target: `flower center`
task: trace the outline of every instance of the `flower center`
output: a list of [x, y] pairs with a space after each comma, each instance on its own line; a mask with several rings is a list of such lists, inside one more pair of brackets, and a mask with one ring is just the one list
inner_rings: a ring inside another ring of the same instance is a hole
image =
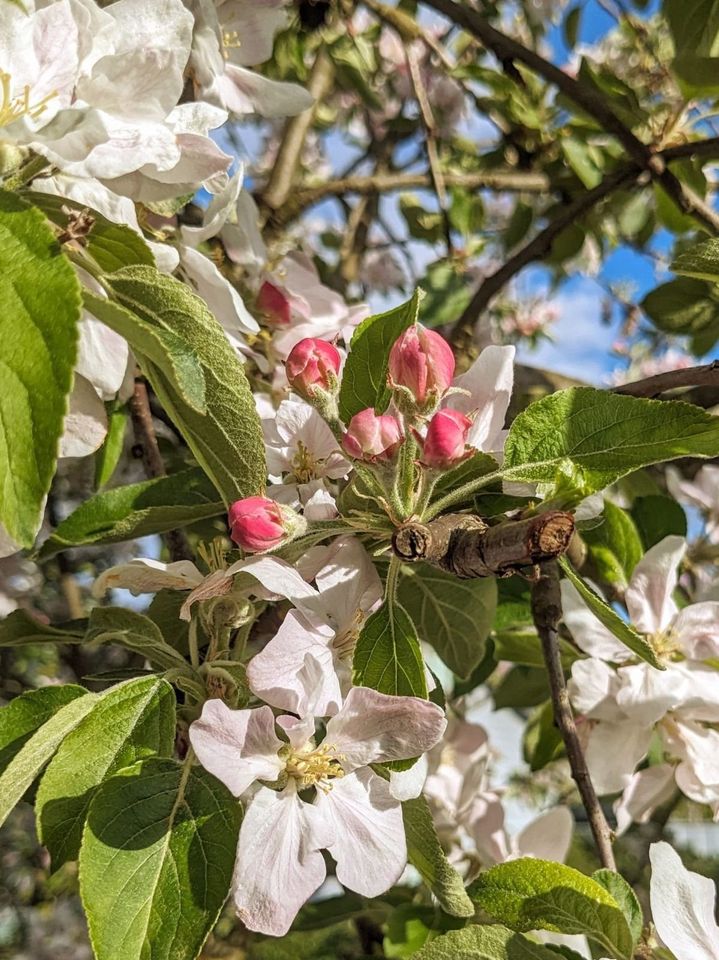
[[297, 450], [292, 460], [292, 475], [298, 483], [307, 483], [317, 478], [318, 463], [313, 454], [302, 441], [297, 441]]
[[54, 91], [33, 105], [30, 101], [31, 89], [29, 85], [25, 86], [21, 94], [12, 97], [11, 90], [11, 75], [0, 70], [0, 128], [7, 126], [24, 116], [35, 119], [43, 113], [48, 103], [58, 94]]
[[340, 762], [345, 756], [335, 753], [335, 747], [330, 744], [323, 744], [317, 748], [309, 743], [298, 751], [290, 753], [286, 763], [286, 773], [295, 779], [299, 790], [303, 790], [313, 786], [326, 792], [332, 789], [331, 780], [345, 776]]
[[676, 635], [670, 626], [665, 631], [654, 634], [648, 637], [650, 643], [656, 654], [660, 659], [671, 660], [676, 660], [681, 652], [681, 648]]

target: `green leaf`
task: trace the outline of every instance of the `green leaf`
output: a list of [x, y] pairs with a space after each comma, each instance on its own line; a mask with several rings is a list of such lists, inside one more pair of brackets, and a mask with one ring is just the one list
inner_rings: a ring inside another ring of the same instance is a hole
[[393, 344], [406, 329], [416, 322], [424, 292], [418, 287], [411, 300], [387, 312], [366, 318], [357, 328], [352, 337], [349, 354], [343, 371], [339, 395], [339, 412], [342, 420], [347, 424], [352, 416], [365, 408], [372, 407], [379, 413], [384, 412], [388, 406], [390, 394], [386, 383], [389, 354]]
[[512, 480], [553, 484], [558, 487], [567, 482], [584, 495], [600, 490], [624, 475], [643, 466], [684, 456], [711, 457], [719, 455], [719, 419], [692, 405], [684, 402], [647, 400], [581, 387], [560, 391], [530, 404], [513, 422], [505, 447], [504, 477]]
[[563, 21], [562, 25], [565, 42], [570, 49], [576, 45], [578, 37], [582, 10], [581, 5], [568, 11]]
[[564, 751], [563, 741], [554, 721], [554, 714], [551, 699], [537, 708], [527, 722], [523, 737], [523, 752], [525, 761], [529, 763], [531, 772], [535, 772], [544, 768], [547, 764], [560, 757]]
[[128, 418], [126, 409], [122, 406], [115, 406], [106, 403], [108, 410], [108, 432], [104, 442], [95, 455], [95, 486], [100, 489], [110, 480], [118, 464], [123, 451], [125, 434]]
[[183, 434], [194, 455], [227, 503], [258, 493], [264, 488], [266, 480], [264, 441], [252, 394], [242, 364], [227, 340], [221, 327], [203, 302], [184, 284], [147, 267], [131, 267], [117, 272], [106, 279], [119, 303], [159, 329], [174, 333], [187, 343], [196, 356], [205, 378], [207, 415], [200, 415], [176, 393], [165, 374], [151, 360], [145, 360], [143, 368], [164, 407]]
[[591, 611], [604, 626], [619, 640], [640, 658], [656, 668], [662, 670], [667, 668], [658, 658], [650, 642], [631, 625], [620, 617], [573, 569], [568, 561], [563, 556], [559, 561], [563, 571]]
[[269, 937], [249, 943], [245, 956], [247, 960], [337, 960], [345, 957], [350, 958], [359, 957], [359, 939], [356, 927], [351, 922], [341, 922], [320, 930], [292, 932], [279, 939]]
[[567, 934], [584, 934], [594, 940], [618, 960], [631, 960], [634, 943], [631, 932], [621, 908], [614, 897], [599, 883], [576, 870], [562, 864], [531, 858], [521, 858], [495, 867], [480, 875], [471, 885], [469, 892], [475, 902], [492, 917], [519, 932], [540, 929]]
[[13, 647], [39, 643], [81, 643], [85, 636], [87, 622], [83, 620], [79, 621], [72, 621], [66, 624], [55, 627], [43, 623], [36, 619], [23, 609], [17, 609], [0, 622], [0, 647]]
[[602, 152], [591, 144], [577, 137], [568, 137], [560, 141], [561, 149], [567, 163], [581, 181], [586, 188], [590, 189], [598, 185], [603, 177]]
[[636, 565], [643, 556], [644, 548], [636, 526], [630, 514], [615, 505], [610, 501], [604, 501], [603, 522], [592, 528], [582, 531], [582, 535], [589, 548], [589, 553], [601, 579], [607, 583], [620, 588], [625, 588]]
[[86, 642], [98, 644], [115, 643], [133, 651], [140, 653], [152, 663], [164, 669], [190, 669], [183, 656], [166, 642], [157, 624], [149, 618], [134, 611], [116, 607], [98, 607], [92, 609], [85, 638]]
[[422, 282], [426, 295], [422, 302], [420, 313], [421, 322], [432, 329], [456, 322], [472, 298], [473, 286], [454, 261], [442, 260], [431, 264], [427, 267]]
[[641, 303], [642, 308], [656, 327], [663, 332], [682, 335], [696, 335], [715, 331], [719, 337], [719, 302], [713, 294], [710, 285], [704, 281], [690, 278], [680, 278], [661, 285], [650, 292]]
[[242, 807], [221, 783], [197, 765], [156, 758], [141, 761], [105, 781], [92, 799], [80, 851], [80, 889], [96, 960], [194, 960], [217, 919], [232, 881]]
[[171, 756], [174, 747], [175, 733], [175, 695], [172, 686], [161, 678], [151, 676], [129, 681], [107, 691], [95, 707], [65, 739], [49, 765], [41, 781], [35, 803], [38, 837], [51, 853], [53, 869], [78, 856], [85, 819], [93, 796], [101, 783], [120, 769], [152, 755]]
[[704, 57], [691, 53], [676, 57], [672, 63], [675, 74], [681, 81], [680, 85], [683, 93], [689, 98], [719, 93], [719, 57]]
[[719, 282], [719, 239], [710, 239], [697, 244], [678, 256], [671, 265], [671, 269], [676, 273], [687, 277], [714, 282]]
[[689, 4], [684, 0], [663, 0], [662, 11], [667, 19], [674, 42], [676, 54], [680, 55], [685, 52], [693, 56], [717, 54], [717, 40], [719, 36], [719, 0], [692, 0]]
[[414, 960], [556, 960], [557, 954], [547, 947], [529, 940], [520, 934], [499, 925], [471, 925], [462, 929], [449, 932], [433, 940], [414, 955]]
[[427, 802], [423, 796], [402, 803], [402, 810], [409, 860], [416, 868], [444, 911], [452, 916], [461, 917], [473, 916], [474, 909], [465, 889], [462, 879], [447, 859], [438, 838]]
[[55, 714], [58, 710], [87, 692], [83, 687], [68, 684], [61, 686], [51, 686], [27, 692], [15, 698], [7, 705], [0, 708], [0, 772], [4, 770], [34, 732]]
[[495, 612], [497, 595], [496, 581], [492, 578], [472, 580], [461, 580], [428, 564], [417, 564], [403, 567], [398, 590], [399, 601], [414, 622], [419, 638], [431, 644], [446, 665], [461, 679], [466, 679], [482, 659]]
[[507, 707], [516, 708], [523, 708], [534, 707], [545, 702], [550, 693], [547, 681], [546, 667], [538, 668], [517, 665], [501, 676], [492, 691], [495, 709], [499, 710]]
[[50, 221], [63, 229], [67, 229], [70, 219], [69, 212], [79, 212], [88, 210], [94, 221], [90, 230], [86, 237], [86, 250], [103, 272], [111, 272], [126, 266], [135, 265], [144, 265], [155, 266], [155, 259], [151, 250], [140, 235], [128, 226], [111, 221], [100, 212], [68, 198], [34, 191], [27, 191], [23, 195], [43, 212]]
[[63, 740], [93, 708], [99, 699], [99, 694], [85, 693], [59, 709], [30, 737], [0, 776], [0, 826], [19, 801]]
[[[506, 630], [496, 633], [494, 639], [494, 656], [497, 661], [505, 661], [545, 670], [545, 665], [540, 642], [535, 630], [518, 628], [514, 630]], [[562, 664], [565, 669], [570, 669], [573, 663], [583, 656], [568, 642], [560, 637], [559, 645]]]
[[180, 528], [196, 521], [222, 515], [226, 509], [212, 483], [199, 468], [191, 468], [171, 475], [111, 489], [97, 494], [84, 502], [60, 524], [42, 546], [38, 556], [44, 559], [70, 547], [82, 545], [116, 543]]
[[599, 869], [592, 874], [592, 878], [604, 887], [617, 902], [625, 915], [635, 946], [641, 937], [643, 926], [643, 913], [639, 902], [633, 889], [621, 875], [608, 869]]
[[0, 447], [0, 522], [21, 546], [30, 547], [40, 524], [44, 501], [55, 469], [58, 447], [73, 380], [73, 369], [76, 357], [80, 311], [80, 288], [74, 270], [61, 251], [43, 214], [13, 194], [0, 190], [0, 364], [3, 369], [3, 386], [0, 396], [0, 420], [3, 426]]
[[653, 494], [636, 498], [632, 507], [631, 512], [641, 538], [645, 551], [649, 549], [665, 537], [672, 534], [681, 536], [685, 536], [687, 532], [687, 520], [685, 512], [679, 503], [671, 497]]
[[353, 684], [361, 686], [366, 686], [387, 694], [427, 698], [427, 687], [421, 650], [414, 625], [408, 614], [399, 604], [385, 601], [380, 608], [369, 617], [363, 626], [356, 644], [353, 662]]
[[201, 414], [206, 413], [206, 385], [203, 369], [199, 364], [192, 346], [170, 329], [156, 326], [129, 310], [116, 303], [85, 290], [83, 294], [83, 302], [87, 311], [127, 340], [135, 354], [143, 365], [146, 360], [156, 366], [176, 394], [183, 399], [192, 410]]
[[464, 927], [464, 920], [449, 917], [441, 913], [434, 907], [411, 903], [404, 903], [398, 905], [391, 913], [384, 926], [385, 934], [383, 942], [384, 956], [388, 958], [404, 958], [413, 956], [421, 947], [435, 939], [448, 930]]

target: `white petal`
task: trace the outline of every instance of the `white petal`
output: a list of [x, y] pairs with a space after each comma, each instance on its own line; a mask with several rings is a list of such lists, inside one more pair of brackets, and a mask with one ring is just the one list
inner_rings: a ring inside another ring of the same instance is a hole
[[232, 710], [220, 699], [211, 699], [205, 702], [200, 718], [189, 726], [189, 739], [201, 765], [224, 783], [235, 796], [241, 796], [255, 780], [276, 780], [283, 768], [283, 764], [277, 753], [283, 745], [274, 730], [274, 716], [270, 707], [264, 706], [256, 709]]
[[340, 712], [328, 722], [325, 741], [346, 757], [342, 765], [347, 770], [378, 762], [417, 757], [426, 752], [438, 742], [447, 726], [443, 711], [436, 704], [417, 698], [386, 695], [365, 687], [352, 687]]
[[428, 775], [428, 758], [426, 754], [417, 760], [407, 771], [391, 771], [390, 776], [390, 791], [397, 800], [404, 801], [416, 798], [421, 794]]
[[202, 575], [192, 562], [183, 560], [168, 564], [151, 559], [137, 559], [110, 568], [100, 574], [93, 587], [93, 596], [102, 597], [110, 589], [129, 589], [135, 596], [144, 593], [153, 593], [163, 589], [189, 590], [201, 583], [203, 579]]
[[539, 859], [560, 862], [565, 861], [571, 843], [574, 821], [570, 810], [566, 807], [557, 807], [536, 818], [521, 831], [514, 841], [519, 856], [532, 856]]
[[562, 580], [560, 585], [563, 610], [563, 619], [573, 638], [581, 650], [593, 657], [615, 662], [622, 662], [632, 655], [594, 615], [584, 602], [575, 587], [567, 580]]
[[633, 572], [625, 597], [625, 601], [633, 624], [639, 632], [650, 634], [661, 632], [668, 627], [678, 610], [672, 596], [678, 580], [678, 566], [682, 559], [686, 550], [686, 540], [681, 536], [668, 536], [651, 548], [638, 563]]
[[675, 790], [674, 766], [668, 764], [658, 764], [639, 771], [631, 777], [621, 796], [614, 807], [617, 824], [617, 835], [624, 833], [633, 822], [646, 823], [656, 807], [670, 799]]
[[292, 565], [278, 558], [267, 556], [258, 556], [245, 559], [237, 562], [227, 569], [227, 574], [234, 575], [240, 573], [248, 575], [260, 583], [267, 593], [263, 595], [254, 587], [253, 593], [266, 599], [275, 599], [283, 597], [294, 602], [315, 596], [317, 592], [314, 587], [307, 583]]
[[619, 688], [619, 682], [616, 671], [602, 660], [592, 658], [584, 660], [579, 660], [572, 664], [571, 677], [568, 683], [569, 694], [575, 709], [583, 715], [591, 718], [611, 721], [617, 719], [618, 713], [616, 701], [616, 695]]
[[222, 326], [230, 343], [237, 349], [245, 344], [244, 333], [258, 333], [260, 327], [245, 306], [237, 290], [220, 272], [217, 267], [208, 257], [191, 247], [183, 246], [181, 250], [181, 262], [182, 272], [189, 284], [206, 303], [210, 310]]
[[327, 838], [319, 836], [311, 812], [312, 808], [299, 799], [292, 786], [280, 793], [261, 787], [250, 803], [241, 826], [233, 888], [233, 897], [239, 918], [250, 930], [278, 937], [287, 933], [300, 907], [319, 888], [326, 876], [325, 863], [319, 848]]
[[719, 929], [714, 918], [715, 887], [710, 879], [686, 870], [678, 855], [667, 842], [659, 842], [651, 845], [649, 854], [652, 867], [650, 894], [652, 917], [658, 933], [665, 946], [673, 952], [678, 960], [719, 960]]
[[692, 721], [668, 721], [663, 724], [661, 728], [669, 753], [681, 759], [675, 773], [676, 782], [682, 792], [698, 803], [717, 804], [719, 800], [719, 732]]
[[83, 457], [93, 453], [100, 448], [107, 434], [107, 414], [103, 403], [90, 383], [81, 376], [76, 375], [72, 392], [69, 399], [69, 408], [64, 421], [63, 430], [58, 453], [59, 457]]
[[267, 0], [257, 3], [252, 0], [234, 0], [236, 2], [225, 4], [220, 10], [224, 31], [236, 32], [241, 39], [240, 46], [228, 49], [227, 53], [230, 60], [242, 66], [253, 66], [263, 63], [272, 56], [274, 35], [287, 25], [287, 13], [283, 0]]
[[[273, 706], [303, 715], [328, 716], [336, 713], [342, 702], [342, 689], [335, 665], [331, 643], [335, 636], [325, 628], [324, 633], [297, 611], [290, 611], [276, 634], [266, 647], [249, 662], [247, 669], [248, 684], [254, 693]], [[345, 677], [349, 682], [349, 670]]]
[[590, 732], [586, 754], [587, 763], [596, 792], [600, 795], [621, 791], [628, 783], [637, 765], [646, 754], [652, 734], [652, 727], [643, 727], [638, 723], [626, 721], [622, 723], [599, 722]]
[[463, 820], [470, 835], [483, 862], [492, 864], [505, 861], [510, 855], [510, 849], [508, 839], [504, 825], [504, 810], [498, 795], [490, 791], [486, 791], [481, 795], [476, 797], [471, 806], [464, 816]]
[[91, 383], [102, 399], [107, 400], [114, 398], [123, 383], [128, 363], [129, 349], [127, 343], [121, 336], [87, 313], [83, 313], [79, 329], [80, 333], [76, 371]]
[[314, 101], [310, 93], [298, 84], [272, 80], [252, 71], [227, 63], [225, 70], [225, 74], [218, 85], [225, 107], [234, 113], [241, 114], [257, 112], [262, 116], [268, 118], [294, 116], [311, 107]]
[[333, 782], [332, 789], [326, 793], [318, 792], [315, 803], [319, 812], [332, 826], [336, 839], [327, 849], [337, 863], [336, 874], [340, 883], [363, 896], [374, 897], [384, 893], [399, 879], [407, 863], [407, 850], [400, 802], [391, 795], [389, 784], [367, 767]]
[[469, 436], [469, 443], [481, 451], [492, 452], [501, 449], [498, 437], [503, 427], [513, 388], [513, 367], [515, 351], [514, 346], [487, 346], [466, 373], [456, 378], [453, 385], [469, 392], [469, 395], [455, 394], [449, 397], [447, 406], [465, 413], [478, 411]]
[[689, 605], [681, 610], [675, 619], [671, 628], [685, 655], [690, 659], [702, 660], [719, 657], [719, 602], [703, 602]]
[[195, 227], [183, 225], [181, 229], [183, 240], [189, 245], [195, 247], [219, 232], [234, 209], [244, 180], [244, 166], [240, 164], [238, 170], [229, 180], [225, 188], [215, 195], [204, 213], [202, 227]]
[[670, 710], [682, 702], [687, 695], [687, 681], [686, 674], [670, 665], [666, 671], [658, 670], [646, 663], [639, 663], [630, 666], [618, 668], [617, 674], [621, 684], [616, 696], [617, 703], [625, 715], [642, 724], [652, 724], [660, 719]]
[[315, 582], [320, 594], [315, 598], [301, 603], [302, 609], [312, 611], [338, 631], [349, 629], [358, 624], [358, 614], [368, 613], [382, 597], [382, 584], [376, 569], [366, 550], [356, 537], [335, 540], [326, 556], [322, 568], [316, 573]]

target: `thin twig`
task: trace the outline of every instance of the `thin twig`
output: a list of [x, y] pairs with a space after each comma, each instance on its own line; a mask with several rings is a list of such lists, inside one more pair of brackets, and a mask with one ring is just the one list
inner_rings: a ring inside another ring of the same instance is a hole
[[615, 871], [616, 865], [612, 848], [613, 835], [604, 814], [593, 786], [577, 731], [562, 667], [559, 646], [558, 625], [562, 615], [558, 568], [554, 560], [541, 565], [541, 577], [532, 585], [531, 598], [533, 619], [540, 639], [548, 676], [555, 719], [564, 743], [573, 779], [576, 783], [588, 820], [602, 867]]
[[709, 386], [710, 387], [719, 387], [719, 361], [715, 360], [707, 364], [664, 372], [650, 377], [618, 386], [614, 388], [613, 392], [621, 394], [648, 398], [655, 397], [662, 393], [681, 388]]
[[425, 134], [425, 141], [431, 179], [443, 223], [445, 243], [448, 257], [452, 256], [453, 250], [447, 193], [439, 156], [435, 120], [421, 73], [420, 65], [415, 52], [409, 45], [405, 53], [414, 91], [419, 107]]
[[[147, 388], [145, 383], [139, 376], [135, 381], [133, 394], [129, 401], [130, 412], [136, 444], [140, 447], [144, 467], [148, 478], [153, 478], [166, 476], [166, 468], [159, 447], [154, 427]], [[166, 531], [164, 536], [172, 561], [192, 559], [192, 553], [185, 535], [182, 530]]]
[[423, 0], [427, 4], [473, 35], [504, 64], [515, 61], [522, 63], [554, 86], [599, 123], [606, 132], [614, 136], [623, 146], [632, 160], [642, 169], [648, 170], [682, 211], [690, 215], [712, 235], [719, 235], [719, 215], [668, 169], [665, 159], [637, 137], [612, 110], [606, 97], [592, 87], [577, 80], [531, 49], [497, 30], [477, 11], [451, 0]]

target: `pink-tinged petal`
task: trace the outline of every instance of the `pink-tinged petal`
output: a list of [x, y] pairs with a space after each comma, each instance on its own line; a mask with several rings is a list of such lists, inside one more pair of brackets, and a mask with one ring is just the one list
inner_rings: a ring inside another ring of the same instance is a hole
[[682, 609], [675, 619], [671, 629], [687, 659], [702, 660], [719, 657], [719, 602], [712, 602], [708, 601], [689, 605]]
[[294, 750], [300, 750], [308, 741], [314, 737], [315, 731], [315, 721], [313, 716], [308, 716], [301, 718], [289, 715], [282, 715], [276, 718], [277, 725], [283, 729], [287, 735], [290, 744]]
[[421, 794], [427, 778], [429, 768], [427, 755], [423, 755], [407, 770], [390, 772], [390, 793], [398, 800], [405, 801], [416, 798]]
[[107, 434], [108, 425], [107, 414], [105, 406], [90, 382], [83, 377], [76, 374], [72, 391], [69, 398], [68, 410], [63, 423], [63, 433], [60, 439], [58, 457], [85, 457], [97, 451], [103, 443]]
[[567, 580], [562, 580], [560, 584], [563, 610], [563, 620], [579, 648], [591, 656], [603, 660], [615, 662], [623, 662], [632, 656], [631, 652], [622, 644], [613, 635], [594, 615], [581, 598], [575, 587]]
[[273, 706], [302, 715], [310, 713], [316, 716], [326, 716], [336, 713], [342, 702], [341, 684], [335, 668], [333, 651], [331, 645], [333, 634], [325, 628], [324, 632], [319, 630], [299, 612], [290, 610], [273, 640], [248, 663], [247, 680], [254, 693]]
[[539, 816], [527, 825], [516, 837], [515, 844], [518, 856], [529, 856], [544, 860], [564, 862], [570, 847], [574, 825], [573, 817], [568, 807], [557, 807]]
[[616, 695], [616, 702], [625, 715], [640, 724], [650, 725], [661, 719], [667, 712], [683, 702], [688, 693], [688, 684], [686, 674], [670, 665], [666, 671], [660, 671], [645, 663], [640, 663], [618, 669], [617, 674], [621, 685]]
[[358, 626], [358, 613], [368, 613], [382, 597], [383, 587], [376, 569], [366, 550], [356, 537], [338, 539], [324, 554], [322, 566], [315, 574], [315, 582], [319, 592], [315, 598], [299, 603], [303, 610], [313, 612], [337, 631], [341, 632]]
[[504, 825], [504, 810], [498, 795], [490, 791], [486, 791], [477, 797], [464, 817], [465, 826], [474, 843], [482, 862], [492, 864], [505, 861], [510, 855], [510, 849], [507, 835]]
[[471, 445], [485, 452], [498, 452], [502, 447], [501, 435], [513, 387], [513, 369], [515, 350], [514, 346], [487, 346], [466, 373], [456, 378], [452, 385], [468, 392], [468, 394], [457, 393], [450, 396], [446, 405], [464, 413], [478, 411], [467, 440]]
[[235, 796], [239, 796], [256, 780], [276, 780], [283, 768], [283, 764], [278, 755], [283, 743], [275, 734], [273, 711], [267, 706], [249, 710], [232, 710], [223, 701], [212, 699], [205, 702], [201, 717], [190, 725], [189, 738], [196, 755], [202, 766], [224, 783]]
[[719, 802], [719, 732], [692, 721], [678, 721], [666, 720], [661, 729], [667, 749], [672, 756], [681, 758], [675, 772], [676, 782], [682, 792], [698, 803], [704, 803], [714, 806]]
[[435, 704], [418, 698], [387, 695], [365, 687], [353, 687], [349, 692], [342, 708], [327, 724], [325, 741], [336, 748], [336, 753], [345, 756], [342, 765], [347, 771], [373, 763], [417, 757], [431, 749], [441, 738], [446, 726], [446, 719], [443, 711]]
[[617, 835], [623, 834], [632, 823], [646, 823], [656, 808], [669, 800], [676, 790], [674, 773], [675, 769], [673, 765], [664, 763], [645, 768], [634, 774], [630, 779], [621, 796], [614, 806], [617, 825]]
[[179, 561], [168, 564], [150, 559], [137, 559], [110, 568], [99, 575], [93, 586], [93, 595], [100, 598], [110, 589], [129, 589], [134, 595], [156, 592], [162, 589], [189, 590], [203, 582], [203, 576], [191, 561]]
[[686, 681], [684, 691], [679, 710], [683, 719], [697, 720], [713, 723], [719, 722], [719, 699], [717, 695], [717, 686], [719, 675], [714, 667], [693, 661], [684, 661], [671, 666], [672, 671], [684, 675]]
[[241, 827], [233, 886], [233, 897], [239, 918], [250, 930], [278, 937], [287, 933], [299, 909], [320, 886], [326, 877], [325, 862], [318, 848], [327, 844], [331, 836], [317, 836], [316, 823], [310, 812], [312, 808], [299, 799], [292, 785], [280, 793], [262, 787], [250, 801]]
[[[262, 597], [265, 599], [275, 599], [283, 597], [293, 602], [315, 596], [317, 592], [314, 587], [306, 582], [292, 565], [278, 558], [272, 557], [254, 557], [239, 561], [228, 568], [227, 573], [233, 576], [239, 573], [247, 574], [260, 583], [269, 592]], [[260, 596], [259, 592], [255, 590], [254, 594]]]
[[714, 917], [716, 892], [714, 883], [708, 878], [686, 870], [674, 849], [665, 842], [651, 844], [649, 854], [652, 867], [650, 894], [652, 918], [658, 934], [665, 946], [672, 951], [678, 960], [719, 960], [719, 928]]
[[319, 792], [315, 801], [318, 811], [332, 826], [336, 838], [327, 849], [337, 863], [336, 874], [340, 883], [363, 896], [374, 897], [383, 893], [398, 881], [407, 863], [407, 850], [400, 802], [391, 795], [389, 784], [371, 770], [365, 768], [333, 782], [332, 789], [326, 793]]
[[266, 118], [294, 116], [312, 106], [313, 98], [307, 90], [297, 84], [272, 80], [245, 68], [232, 65], [228, 63], [225, 68], [225, 76], [219, 79], [218, 88], [223, 99], [223, 105], [229, 110], [240, 115], [255, 112]]
[[632, 623], [640, 633], [653, 634], [663, 631], [669, 626], [678, 609], [671, 596], [676, 588], [678, 577], [678, 567], [686, 550], [686, 540], [681, 536], [668, 536], [651, 548], [645, 555], [635, 568], [625, 595], [625, 600]]
[[587, 763], [596, 792], [600, 795], [621, 791], [628, 783], [637, 765], [647, 753], [652, 734], [651, 726], [643, 727], [635, 722], [626, 721], [621, 723], [612, 723], [600, 722], [590, 731], [586, 753]]

